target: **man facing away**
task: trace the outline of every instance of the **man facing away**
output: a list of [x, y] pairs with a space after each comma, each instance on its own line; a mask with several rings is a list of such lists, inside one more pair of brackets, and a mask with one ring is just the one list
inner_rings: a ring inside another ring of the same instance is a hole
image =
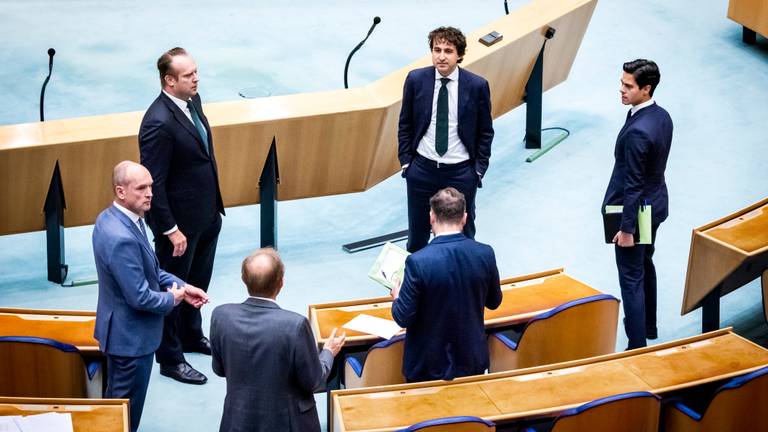
[[399, 120], [398, 140], [399, 144], [398, 155], [407, 187], [409, 237], [407, 251], [414, 252], [427, 245], [430, 236], [429, 199], [439, 190], [448, 186], [454, 187], [465, 196], [468, 216], [463, 232], [469, 238], [475, 238], [475, 195], [488, 168], [493, 136], [489, 83], [483, 78], [459, 67], [466, 52], [466, 39], [460, 30], [452, 27], [439, 27], [428, 35], [433, 65], [409, 72], [404, 85], [402, 104]]
[[[655, 249], [656, 233], [659, 226], [668, 216], [668, 194], [664, 176], [673, 134], [673, 124], [668, 112], [655, 103], [653, 94], [660, 81], [659, 67], [653, 61], [639, 59], [624, 64], [621, 82], [621, 100], [624, 105], [631, 105], [626, 121], [617, 138], [614, 151], [615, 163], [602, 205], [603, 213], [606, 205], [623, 205], [621, 227], [613, 239], [624, 313], [624, 325], [628, 340], [628, 349], [643, 347], [647, 345], [646, 339], [657, 339], [656, 309], [657, 305], [657, 283], [655, 267], [652, 260]], [[645, 205], [651, 205], [651, 244], [635, 244], [633, 236], [638, 228], [638, 209]]]
[[[151, 173], [155, 181], [155, 199], [147, 220], [153, 232], [160, 267], [207, 291], [211, 279], [215, 253], [224, 208], [220, 191], [211, 130], [203, 111], [198, 89], [198, 76], [197, 65], [184, 49], [176, 47], [166, 52], [156, 61], [163, 90], [146, 112], [139, 131], [139, 142], [141, 162]], [[186, 362], [184, 352], [199, 352], [210, 356], [210, 343], [202, 332], [200, 311], [183, 303], [165, 318], [162, 344], [155, 355], [162, 374], [184, 383], [204, 384], [208, 379]]]
[[280, 308], [275, 301], [283, 286], [284, 265], [274, 248], [263, 248], [245, 258], [242, 264], [242, 278], [250, 296], [244, 303], [220, 305], [212, 313], [210, 334], [213, 354], [213, 371], [227, 380], [227, 392], [220, 427], [220, 432], [270, 432], [275, 431], [298, 432], [321, 431], [313, 393], [322, 389], [331, 369], [334, 358], [344, 344], [345, 334], [337, 337], [335, 328], [319, 354], [308, 320], [301, 315]]
[[197, 309], [209, 300], [205, 292], [162, 270], [147, 237], [143, 217], [151, 207], [153, 181], [149, 172], [140, 164], [124, 160], [113, 169], [113, 180], [114, 203], [97, 217], [92, 236], [93, 251], [98, 275], [99, 289], [94, 337], [99, 341], [99, 348], [107, 357], [107, 381], [106, 398], [126, 398], [130, 400], [130, 413], [131, 431], [137, 431], [140, 422], [152, 367], [152, 355], [160, 344], [164, 316], [183, 300]]
[[495, 309], [501, 304], [502, 295], [495, 255], [491, 247], [468, 238], [462, 233], [467, 217], [465, 199], [458, 190], [448, 187], [437, 192], [430, 200], [429, 218], [435, 238], [425, 247], [406, 258], [404, 280], [401, 287], [396, 286], [391, 293], [394, 300], [392, 311], [393, 318], [400, 326], [407, 329], [404, 349], [403, 374], [409, 382], [444, 379], [481, 374], [489, 367], [489, 357], [484, 324], [484, 308]]

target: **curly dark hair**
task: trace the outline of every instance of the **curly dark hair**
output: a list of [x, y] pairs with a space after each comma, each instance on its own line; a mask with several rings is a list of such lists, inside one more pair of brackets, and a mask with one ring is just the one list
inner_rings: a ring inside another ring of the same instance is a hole
[[458, 56], [458, 63], [461, 63], [465, 54], [466, 48], [466, 40], [465, 36], [460, 29], [448, 26], [448, 27], [441, 26], [440, 28], [435, 29], [429, 33], [428, 38], [430, 50], [432, 49], [434, 44], [440, 41], [444, 41], [454, 45], [456, 48]]

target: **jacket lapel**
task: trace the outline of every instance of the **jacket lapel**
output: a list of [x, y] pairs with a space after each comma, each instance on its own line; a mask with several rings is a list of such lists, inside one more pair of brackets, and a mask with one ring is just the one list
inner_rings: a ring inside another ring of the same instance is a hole
[[155, 252], [149, 243], [148, 239], [130, 219], [130, 218], [119, 210], [113, 205], [109, 208], [114, 217], [121, 221], [126, 227], [136, 238], [148, 254], [149, 253], [157, 265], [158, 263]]
[[[161, 92], [161, 98], [167, 107], [172, 113], [175, 119], [196, 141], [203, 154], [208, 155], [201, 137], [193, 123], [170, 98]], [[206, 128], [208, 135], [209, 143], [211, 142], [210, 131], [207, 120], [204, 115], [201, 114], [202, 110], [200, 104], [196, 102], [193, 97], [192, 102], [200, 115], [202, 121]]]
[[461, 120], [464, 113], [465, 107], [469, 106], [470, 92], [470, 87], [468, 77], [468, 75], [459, 68], [458, 91], [458, 110], [457, 114], [458, 124], [462, 124]]
[[633, 123], [643, 116], [647, 114], [656, 107], [656, 102], [640, 110], [633, 115], [629, 116], [619, 133], [617, 140], [621, 138], [622, 136]]

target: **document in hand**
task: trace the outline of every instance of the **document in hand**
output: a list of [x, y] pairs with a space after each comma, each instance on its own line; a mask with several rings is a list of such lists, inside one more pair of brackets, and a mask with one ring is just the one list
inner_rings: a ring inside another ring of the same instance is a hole
[[342, 326], [344, 328], [370, 334], [378, 336], [386, 339], [390, 339], [402, 330], [394, 321], [364, 314], [360, 314]]
[[[606, 205], [603, 215], [605, 242], [609, 244], [613, 242], [613, 238], [620, 229], [623, 212], [623, 205]], [[652, 205], [641, 205], [638, 210], [638, 219], [637, 217], [638, 226], [634, 234], [634, 239], [636, 244], [651, 244], [652, 236], [651, 221]]]
[[403, 281], [404, 274], [405, 260], [410, 253], [388, 241], [383, 247], [377, 259], [369, 271], [368, 276], [375, 281], [390, 289], [394, 288], [395, 284]]
[[10, 417], [15, 425], [0, 421], [0, 431], [41, 432], [73, 432], [72, 418], [70, 413], [47, 412], [40, 414], [24, 416], [12, 416]]

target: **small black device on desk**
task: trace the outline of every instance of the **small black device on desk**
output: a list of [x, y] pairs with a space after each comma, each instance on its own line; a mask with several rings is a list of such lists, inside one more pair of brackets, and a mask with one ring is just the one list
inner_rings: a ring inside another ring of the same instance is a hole
[[479, 39], [479, 43], [480, 42], [486, 46], [490, 46], [494, 44], [503, 39], [503, 35], [502, 34], [495, 31], [493, 31], [483, 36]]

